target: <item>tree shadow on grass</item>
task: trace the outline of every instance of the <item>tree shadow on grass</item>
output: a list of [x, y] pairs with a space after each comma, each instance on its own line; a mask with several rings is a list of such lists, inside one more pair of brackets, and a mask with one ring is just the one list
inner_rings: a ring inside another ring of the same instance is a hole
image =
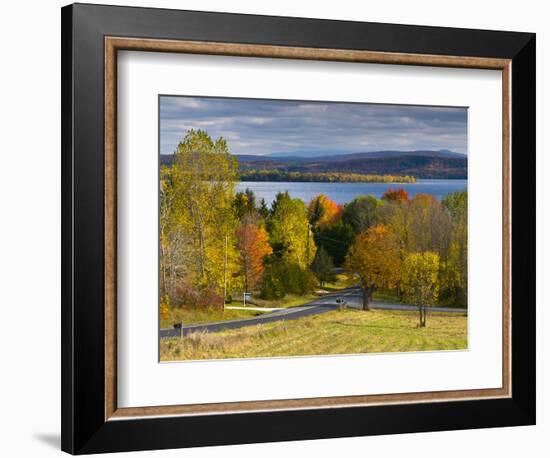
[[412, 329], [411, 327], [405, 326], [386, 326], [382, 325], [364, 324], [356, 324], [340, 322], [336, 322], [336, 324], [347, 327], [364, 328], [385, 329], [391, 330], [395, 330]]

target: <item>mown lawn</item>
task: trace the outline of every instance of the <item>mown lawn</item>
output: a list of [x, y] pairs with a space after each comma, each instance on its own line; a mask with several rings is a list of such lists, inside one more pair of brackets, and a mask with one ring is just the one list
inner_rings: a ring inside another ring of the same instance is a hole
[[349, 310], [343, 312], [333, 311], [319, 315], [292, 320], [258, 325], [215, 333], [195, 332], [183, 338], [162, 339], [160, 343], [161, 361], [285, 356], [295, 356], [414, 351], [467, 349], [467, 317], [463, 315], [439, 313], [429, 313], [426, 328], [418, 328], [418, 314], [414, 312], [375, 310], [369, 312]]

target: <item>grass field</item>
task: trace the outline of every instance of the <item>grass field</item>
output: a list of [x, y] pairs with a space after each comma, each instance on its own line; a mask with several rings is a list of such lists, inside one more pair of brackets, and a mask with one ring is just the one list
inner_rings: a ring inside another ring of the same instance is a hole
[[344, 312], [334, 311], [295, 320], [270, 323], [214, 333], [195, 332], [182, 339], [176, 338], [162, 339], [160, 343], [161, 361], [286, 356], [296, 356], [365, 353], [467, 349], [467, 317], [462, 315], [438, 313], [429, 313], [426, 328], [418, 328], [418, 316], [417, 312], [386, 311], [378, 310], [367, 312], [349, 309]]

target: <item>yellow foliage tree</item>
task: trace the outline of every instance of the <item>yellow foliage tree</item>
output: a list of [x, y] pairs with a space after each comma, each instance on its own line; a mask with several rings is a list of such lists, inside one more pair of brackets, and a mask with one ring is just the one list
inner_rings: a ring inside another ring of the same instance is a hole
[[175, 151], [173, 166], [168, 170], [164, 170], [163, 179], [161, 183], [161, 277], [170, 277], [173, 284], [177, 278], [198, 289], [212, 289], [219, 293], [230, 288], [229, 282], [237, 280], [235, 275], [239, 268], [239, 255], [236, 249], [235, 231], [238, 223], [233, 205], [236, 182], [238, 178], [238, 166], [235, 158], [230, 155], [226, 142], [221, 138], [214, 142], [205, 131], [198, 130], [190, 130]]
[[278, 256], [285, 261], [296, 264], [303, 268], [308, 267], [314, 259], [316, 248], [309, 224], [307, 210], [305, 203], [301, 200], [291, 198], [287, 192], [278, 194], [274, 203], [271, 217], [268, 224], [270, 240], [271, 245]]
[[403, 264], [402, 274], [405, 297], [409, 302], [418, 306], [420, 317], [420, 327], [426, 327], [427, 307], [435, 305], [438, 299], [439, 269], [440, 259], [438, 254], [433, 252], [424, 252], [422, 253], [412, 253], [407, 256]]
[[409, 231], [408, 229], [410, 251], [418, 252], [431, 251], [437, 252], [441, 258], [445, 258], [448, 250], [451, 223], [449, 216], [445, 211], [440, 201], [430, 194], [418, 194], [410, 201], [409, 212]]
[[[442, 277], [440, 274], [440, 283], [445, 291], [440, 291], [440, 296], [446, 292], [453, 300], [453, 304], [467, 306], [468, 270], [468, 212], [467, 203], [468, 199], [467, 190], [457, 192], [451, 193], [446, 195], [443, 200], [443, 205], [450, 216], [451, 222], [451, 241], [446, 265]], [[442, 257], [441, 262], [445, 260]]]
[[170, 300], [169, 296], [166, 295], [160, 298], [160, 316], [161, 320], [168, 320], [170, 316]]
[[371, 227], [364, 233], [359, 234], [348, 252], [345, 263], [346, 269], [359, 276], [363, 291], [363, 310], [370, 310], [370, 303], [372, 295], [377, 288], [394, 288], [400, 277], [400, 267], [399, 246], [395, 236], [386, 226], [379, 224]]

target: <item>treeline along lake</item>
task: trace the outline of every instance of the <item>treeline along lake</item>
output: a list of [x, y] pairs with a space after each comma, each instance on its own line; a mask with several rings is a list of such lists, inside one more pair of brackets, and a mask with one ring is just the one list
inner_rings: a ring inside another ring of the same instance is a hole
[[338, 204], [345, 204], [350, 202], [359, 195], [370, 195], [380, 198], [389, 189], [403, 188], [412, 197], [418, 194], [430, 194], [440, 200], [447, 194], [467, 189], [467, 179], [419, 179], [414, 183], [356, 183], [338, 182], [334, 183], [318, 182], [252, 182], [242, 181], [237, 184], [237, 191], [252, 190], [259, 200], [263, 198], [269, 207], [278, 193], [288, 191], [293, 198], [298, 198], [307, 203], [320, 194], [324, 194]]

